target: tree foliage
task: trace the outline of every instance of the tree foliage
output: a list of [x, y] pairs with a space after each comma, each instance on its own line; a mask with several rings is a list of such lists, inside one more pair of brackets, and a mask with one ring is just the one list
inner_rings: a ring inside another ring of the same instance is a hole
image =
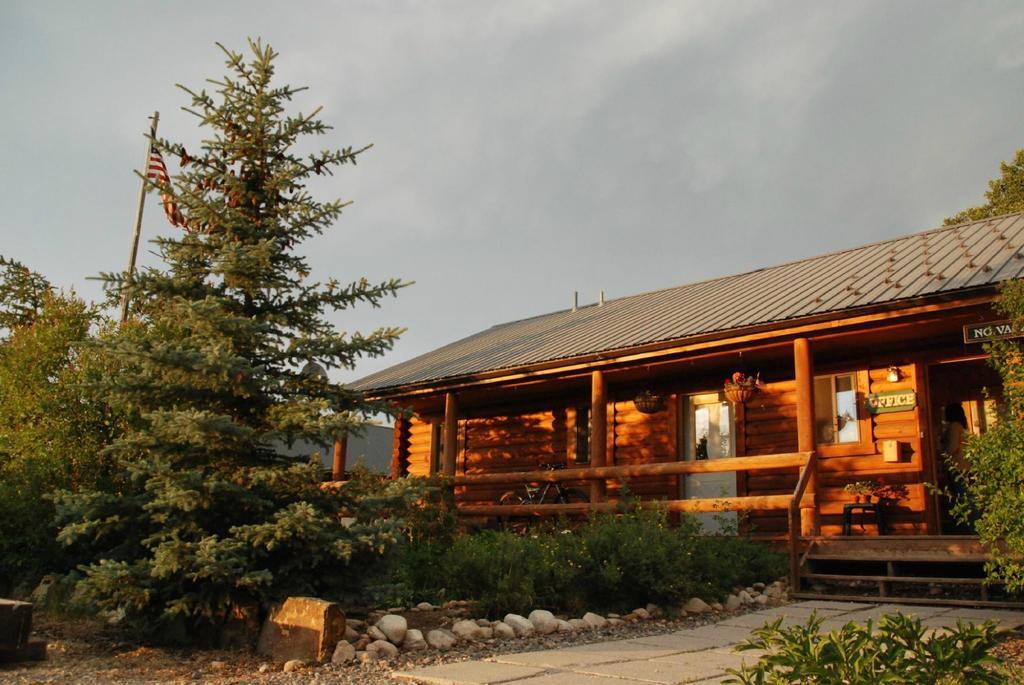
[[978, 220], [1015, 212], [1024, 211], [1024, 148], [1016, 152], [1011, 163], [1001, 162], [1001, 176], [989, 181], [989, 189], [985, 192], [986, 203], [966, 209], [944, 220], [946, 225], [951, 225]]
[[39, 313], [47, 297], [52, 291], [52, 287], [47, 279], [15, 260], [0, 255], [0, 333], [5, 329], [9, 332], [18, 327], [31, 323]]
[[[972, 522], [983, 543], [989, 548], [991, 556], [987, 569], [989, 577], [1005, 582], [1007, 589], [1013, 592], [1024, 592], [1024, 517], [1020, 516], [1024, 508], [1024, 350], [1018, 340], [1001, 340], [986, 345], [992, 364], [998, 371], [1002, 381], [1003, 405], [998, 422], [984, 433], [967, 439], [964, 452], [967, 470], [955, 475], [964, 481], [966, 493], [953, 510], [964, 522]], [[1003, 284], [996, 308], [999, 313], [1012, 321], [1017, 330], [1024, 330], [1024, 281], [1011, 281]]]
[[402, 536], [402, 521], [389, 516], [423, 496], [413, 484], [399, 483], [372, 497], [321, 488], [319, 460], [298, 464], [284, 455], [283, 445], [297, 438], [326, 444], [346, 433], [357, 433], [370, 415], [392, 409], [303, 368], [312, 361], [326, 368], [351, 368], [360, 357], [383, 354], [401, 332], [389, 327], [366, 334], [336, 332], [325, 315], [363, 302], [375, 306], [402, 287], [401, 281], [315, 282], [298, 246], [333, 226], [346, 203], [315, 200], [304, 187], [311, 178], [355, 162], [360, 151], [350, 148], [303, 153], [305, 142], [330, 130], [316, 115], [286, 112], [297, 88], [274, 82], [274, 51], [250, 40], [251, 57], [224, 49], [228, 74], [213, 83], [214, 93], [182, 87], [206, 136], [199, 152], [164, 139], [153, 141], [166, 157], [177, 156], [183, 168], [171, 184], [152, 183], [153, 188], [176, 199], [189, 230], [154, 242], [165, 267], [144, 269], [130, 281], [121, 274], [105, 275], [109, 291], [127, 291], [138, 323], [135, 333], [107, 340], [103, 351], [122, 364], [102, 388], [112, 406], [128, 415], [128, 429], [107, 451], [120, 465], [116, 490], [67, 495], [59, 500], [60, 539], [77, 553], [87, 577], [82, 586], [102, 607], [149, 620], [200, 623], [218, 620], [233, 603], [274, 599], [294, 593], [333, 594], [358, 585], [350, 568], [367, 564]]
[[[72, 294], [45, 293], [33, 307], [31, 315], [14, 324], [9, 337], [0, 344], [0, 586], [60, 568], [62, 561], [53, 524], [54, 506], [48, 495], [59, 489], [75, 491], [93, 488], [105, 482], [109, 462], [100, 454], [120, 426], [95, 385], [109, 370], [90, 343], [98, 318], [94, 309]], [[46, 282], [40, 277], [30, 274], [24, 282], [39, 284]]]

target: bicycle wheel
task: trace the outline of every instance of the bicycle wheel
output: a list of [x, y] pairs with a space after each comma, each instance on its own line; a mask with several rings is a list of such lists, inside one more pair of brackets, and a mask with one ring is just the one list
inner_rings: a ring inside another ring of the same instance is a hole
[[526, 503], [521, 493], [514, 491], [507, 491], [500, 496], [498, 503], [501, 505], [512, 505]]
[[581, 490], [573, 488], [563, 489], [560, 494], [559, 499], [560, 503], [585, 503], [590, 501], [589, 495]]

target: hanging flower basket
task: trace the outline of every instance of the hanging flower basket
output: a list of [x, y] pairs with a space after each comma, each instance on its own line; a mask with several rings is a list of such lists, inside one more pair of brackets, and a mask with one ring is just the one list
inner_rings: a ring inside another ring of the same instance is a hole
[[731, 386], [727, 386], [724, 390], [727, 400], [734, 404], [744, 404], [753, 396], [755, 388], [751, 387], [738, 386], [735, 385]]
[[753, 376], [749, 376], [741, 372], [736, 372], [724, 382], [724, 392], [728, 400], [734, 404], [744, 404], [759, 390], [762, 385], [758, 374]]
[[636, 396], [633, 401], [636, 409], [640, 412], [646, 414], [653, 414], [663, 410], [666, 406], [666, 401], [663, 396], [654, 394], [649, 391], [644, 391]]

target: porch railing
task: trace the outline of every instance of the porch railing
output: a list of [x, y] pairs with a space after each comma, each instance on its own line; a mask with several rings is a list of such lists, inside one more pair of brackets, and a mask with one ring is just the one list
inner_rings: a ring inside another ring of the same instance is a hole
[[[690, 474], [800, 468], [800, 477], [792, 494], [641, 501], [640, 506], [659, 506], [673, 512], [705, 513], [736, 511], [773, 510], [788, 511], [788, 540], [792, 588], [796, 588], [798, 581], [801, 522], [801, 509], [813, 509], [816, 505], [814, 494], [806, 492], [815, 470], [816, 462], [814, 452], [803, 451], [780, 454], [697, 461], [686, 461], [646, 464], [458, 475], [452, 480], [455, 487], [464, 486], [616, 480], [656, 476], [674, 476]], [[510, 504], [459, 504], [456, 511], [463, 516], [495, 517], [508, 516], [546, 516], [614, 510], [617, 506], [614, 502], [594, 501], [586, 503]]]

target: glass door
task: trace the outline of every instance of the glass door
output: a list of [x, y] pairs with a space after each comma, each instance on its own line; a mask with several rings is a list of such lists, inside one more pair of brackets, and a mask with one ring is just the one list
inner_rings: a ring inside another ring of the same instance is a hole
[[[735, 457], [735, 429], [732, 408], [722, 392], [690, 395], [683, 404], [684, 410], [683, 416], [684, 456], [687, 461], [700, 461]], [[727, 472], [688, 474], [681, 481], [681, 496], [686, 499], [701, 498], [736, 497], [736, 472]], [[735, 512], [723, 512], [719, 514], [698, 514], [697, 516], [707, 533], [734, 532], [737, 521]]]

